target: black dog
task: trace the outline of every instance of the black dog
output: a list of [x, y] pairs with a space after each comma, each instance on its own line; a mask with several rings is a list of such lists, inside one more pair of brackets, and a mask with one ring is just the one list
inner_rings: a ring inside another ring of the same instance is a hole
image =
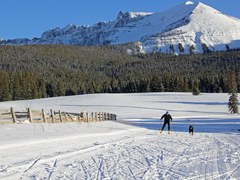
[[193, 135], [194, 129], [192, 125], [190, 125], [189, 128], [189, 132], [192, 136]]

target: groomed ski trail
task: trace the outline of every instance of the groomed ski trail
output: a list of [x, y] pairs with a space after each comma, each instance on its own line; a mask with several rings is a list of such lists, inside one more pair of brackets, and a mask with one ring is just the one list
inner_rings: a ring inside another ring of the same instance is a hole
[[133, 131], [128, 134], [118, 134], [122, 136], [108, 142], [95, 142], [92, 146], [84, 147], [77, 143], [78, 139], [75, 139], [77, 144], [67, 151], [63, 151], [57, 148], [60, 143], [67, 143], [67, 139], [58, 140], [56, 144], [56, 150], [47, 156], [41, 154], [41, 148], [37, 157], [32, 157], [32, 161], [27, 160], [4, 166], [0, 172], [0, 179], [187, 179], [191, 180], [206, 179], [232, 179], [240, 177], [240, 137], [235, 135], [225, 134], [212, 134], [196, 133], [193, 137], [187, 133], [177, 132], [168, 135], [166, 131], [161, 134], [156, 133], [156, 131], [139, 129], [138, 131]]

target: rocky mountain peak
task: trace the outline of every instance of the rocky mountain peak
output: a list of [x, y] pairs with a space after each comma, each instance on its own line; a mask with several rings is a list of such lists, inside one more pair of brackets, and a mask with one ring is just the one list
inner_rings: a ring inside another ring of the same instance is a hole
[[0, 44], [15, 44], [19, 45], [30, 44], [56, 44], [79, 45], [85, 45], [121, 44], [133, 42], [139, 46], [140, 52], [159, 52], [190, 53], [193, 51], [196, 53], [201, 53], [205, 51], [204, 48], [212, 51], [223, 50], [238, 48], [240, 48], [240, 20], [223, 14], [219, 11], [211, 7], [200, 2], [194, 4], [191, 0], [178, 5], [164, 12], [151, 13], [147, 12], [124, 12], [120, 11], [117, 15], [116, 20], [109, 22], [99, 22], [91, 26], [78, 26], [73, 24], [69, 24], [62, 28], [58, 27], [47, 31], [42, 34], [41, 38], [26, 39], [0, 40]]

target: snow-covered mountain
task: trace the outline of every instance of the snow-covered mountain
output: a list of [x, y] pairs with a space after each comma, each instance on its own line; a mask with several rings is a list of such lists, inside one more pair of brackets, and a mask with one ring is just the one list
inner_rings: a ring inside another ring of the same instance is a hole
[[189, 53], [190, 50], [201, 54], [204, 51], [227, 50], [229, 49], [240, 48], [240, 19], [228, 16], [223, 14], [217, 10], [202, 3], [195, 3], [188, 1], [167, 11], [155, 13], [135, 12], [118, 13], [116, 20], [107, 23], [101, 22], [91, 26], [77, 26], [73, 24], [68, 25], [63, 28], [57, 28], [47, 31], [42, 34], [41, 38], [25, 39], [1, 40], [0, 44], [55, 44], [78, 45], [87, 45], [122, 44], [130, 42], [135, 42], [138, 46], [140, 52], [176, 52]]

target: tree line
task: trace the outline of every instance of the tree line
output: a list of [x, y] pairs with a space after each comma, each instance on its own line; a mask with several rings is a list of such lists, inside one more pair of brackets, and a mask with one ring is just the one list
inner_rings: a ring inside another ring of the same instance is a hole
[[201, 92], [216, 93], [225, 92], [229, 92], [230, 73], [236, 77], [237, 85], [237, 91], [240, 92], [240, 51], [222, 52], [214, 52], [202, 54], [179, 55], [155, 53], [128, 55], [126, 52], [126, 46], [90, 46], [86, 47], [76, 46], [52, 45], [33, 45], [29, 46], [0, 46], [0, 101], [30, 99], [60, 96], [95, 93], [118, 93], [153, 92], [191, 92], [194, 90]]

